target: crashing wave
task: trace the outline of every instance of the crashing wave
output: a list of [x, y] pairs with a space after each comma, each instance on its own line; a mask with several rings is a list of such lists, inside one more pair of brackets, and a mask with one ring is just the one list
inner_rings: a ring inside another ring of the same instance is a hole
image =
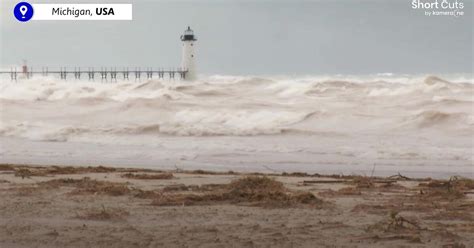
[[420, 76], [414, 77], [381, 74], [370, 77], [331, 76], [293, 78], [289, 77], [250, 77], [212, 76], [197, 82], [187, 82], [154, 80], [139, 82], [104, 83], [81, 81], [68, 82], [46, 78], [35, 78], [15, 83], [5, 82], [0, 85], [1, 123], [0, 136], [18, 137], [36, 140], [61, 141], [74, 140], [78, 137], [89, 137], [89, 141], [100, 136], [114, 137], [123, 136], [205, 136], [304, 135], [337, 134], [341, 137], [375, 132], [381, 134], [393, 130], [415, 131], [421, 128], [442, 129], [446, 132], [453, 130], [472, 130], [474, 85], [471, 79], [464, 77], [455, 78], [431, 76]]

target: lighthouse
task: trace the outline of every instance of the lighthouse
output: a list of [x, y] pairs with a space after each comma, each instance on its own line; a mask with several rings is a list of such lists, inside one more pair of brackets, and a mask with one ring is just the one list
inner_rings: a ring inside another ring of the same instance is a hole
[[195, 53], [194, 46], [195, 48], [195, 43], [197, 40], [192, 29], [188, 26], [188, 28], [184, 31], [184, 35], [181, 36], [182, 46], [182, 68], [187, 71], [185, 78], [187, 80], [195, 80], [197, 77], [196, 72]]

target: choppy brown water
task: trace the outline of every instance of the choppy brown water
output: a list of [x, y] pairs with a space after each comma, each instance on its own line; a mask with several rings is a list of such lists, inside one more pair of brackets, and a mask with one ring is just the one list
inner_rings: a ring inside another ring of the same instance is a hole
[[[0, 134], [6, 144], [12, 140], [29, 143], [34, 151], [35, 143], [42, 145], [60, 142], [72, 147], [76, 144], [92, 144], [108, 147], [103, 152], [112, 154], [121, 146], [138, 146], [136, 161], [146, 160], [157, 146], [173, 154], [162, 158], [170, 164], [184, 160], [208, 165], [228, 163], [252, 168], [253, 164], [277, 165], [288, 172], [293, 168], [312, 168], [310, 164], [319, 163], [330, 169], [353, 163], [363, 166], [364, 170], [376, 164], [391, 166], [428, 166], [435, 165], [439, 168], [462, 168], [461, 173], [473, 173], [474, 85], [471, 78], [443, 78], [431, 76], [304, 77], [300, 78], [278, 77], [247, 77], [213, 76], [193, 83], [162, 81], [103, 83], [73, 81], [65, 82], [50, 78], [40, 78], [14, 83], [3, 81], [0, 86], [1, 121]], [[4, 161], [10, 158], [20, 159], [17, 149], [3, 146]]]

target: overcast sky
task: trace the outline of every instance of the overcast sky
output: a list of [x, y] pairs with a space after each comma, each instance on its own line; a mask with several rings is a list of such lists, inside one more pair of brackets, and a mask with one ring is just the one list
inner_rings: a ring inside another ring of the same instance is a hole
[[207, 74], [262, 75], [275, 74], [306, 75], [329, 74], [364, 74], [385, 72], [402, 73], [472, 73], [473, 63], [473, 0], [463, 0], [465, 15], [459, 18], [444, 16], [425, 16], [422, 10], [412, 10], [410, 0], [360, 0], [337, 1], [331, 0], [307, 1], [150, 1], [138, 0], [88, 1], [82, 0], [28, 1], [32, 3], [73, 3], [86, 2], [90, 3], [109, 2], [133, 3], [133, 21], [39, 21], [20, 23], [13, 18], [12, 10], [17, 1], [0, 0], [0, 61], [2, 66], [21, 63], [22, 59], [27, 59], [31, 65], [68, 66], [129, 66], [178, 67], [180, 63], [181, 49], [179, 37], [189, 24], [197, 36], [197, 56], [199, 73]]

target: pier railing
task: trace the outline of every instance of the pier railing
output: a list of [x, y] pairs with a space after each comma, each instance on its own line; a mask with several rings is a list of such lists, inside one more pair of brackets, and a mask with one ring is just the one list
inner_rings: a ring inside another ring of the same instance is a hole
[[0, 74], [10, 74], [11, 81], [16, 81], [20, 76], [27, 79], [34, 77], [35, 75], [48, 76], [52, 75], [59, 76], [60, 79], [65, 80], [72, 78], [77, 80], [86, 79], [90, 81], [94, 81], [97, 79], [104, 81], [116, 82], [118, 77], [124, 80], [129, 80], [133, 77], [137, 82], [143, 78], [150, 79], [156, 77], [159, 79], [177, 79], [175, 78], [185, 79], [186, 77], [187, 70], [181, 69], [171, 69], [167, 70], [163, 69], [154, 69], [150, 67], [143, 68], [137, 67], [133, 69], [125, 68], [117, 70], [117, 67], [102, 67], [98, 69], [89, 66], [87, 69], [76, 67], [73, 69], [63, 67], [51, 70], [47, 67], [42, 67], [40, 71], [36, 71], [30, 68], [20, 71], [15, 68], [11, 68], [10, 71], [0, 71]]

